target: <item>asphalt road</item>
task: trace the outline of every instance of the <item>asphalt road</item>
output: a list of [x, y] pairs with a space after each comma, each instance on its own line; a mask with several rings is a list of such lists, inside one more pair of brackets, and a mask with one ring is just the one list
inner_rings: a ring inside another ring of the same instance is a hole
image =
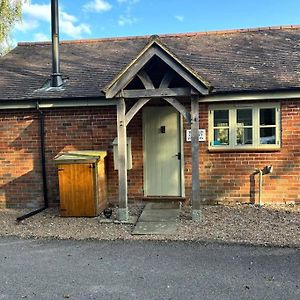
[[155, 299], [295, 299], [300, 300], [300, 250], [289, 249], [237, 246], [176, 242], [164, 242], [136, 241], [127, 242], [79, 241], [62, 241], [22, 240], [15, 238], [0, 238], [0, 299]]

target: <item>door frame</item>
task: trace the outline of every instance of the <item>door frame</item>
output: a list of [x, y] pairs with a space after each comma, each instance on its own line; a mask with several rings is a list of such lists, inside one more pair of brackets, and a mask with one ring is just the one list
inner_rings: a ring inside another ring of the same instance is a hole
[[[185, 197], [185, 183], [184, 168], [185, 164], [184, 155], [184, 134], [183, 129], [184, 127], [182, 114], [173, 107], [174, 108], [174, 112], [176, 112], [178, 121], [179, 145], [180, 151], [181, 152], [180, 169], [179, 176], [180, 174], [179, 182], [180, 180], [180, 196], [178, 197]], [[146, 109], [150, 107], [155, 107], [159, 110], [160, 106], [147, 106], [142, 108], [142, 125], [143, 153], [143, 191], [144, 197], [148, 197], [149, 196], [145, 194], [146, 186], [146, 168], [145, 149], [145, 138], [144, 113], [145, 109]], [[159, 197], [161, 196], [156, 196]], [[171, 195], [170, 198], [172, 197]]]

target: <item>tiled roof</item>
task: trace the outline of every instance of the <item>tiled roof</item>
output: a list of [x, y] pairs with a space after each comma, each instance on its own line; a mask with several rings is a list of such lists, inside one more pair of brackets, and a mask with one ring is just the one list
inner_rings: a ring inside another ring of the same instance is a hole
[[[212, 93], [257, 90], [267, 90], [291, 88], [300, 88], [300, 26], [279, 27], [180, 34], [160, 35], [160, 41], [166, 45], [179, 59], [208, 81], [215, 87]], [[101, 90], [110, 81], [148, 44], [149, 36], [140, 37], [112, 38], [61, 42], [60, 52], [61, 60], [61, 71], [64, 77], [68, 78], [63, 90], [57, 91], [45, 91], [40, 89], [49, 77], [51, 73], [51, 42], [22, 43], [0, 60], [0, 99], [52, 98], [72, 97], [95, 97], [102, 95]]]

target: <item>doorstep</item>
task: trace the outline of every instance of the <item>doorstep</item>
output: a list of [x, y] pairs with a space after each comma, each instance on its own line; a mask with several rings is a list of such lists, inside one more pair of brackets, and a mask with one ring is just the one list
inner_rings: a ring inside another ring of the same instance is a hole
[[175, 234], [177, 230], [179, 222], [179, 215], [181, 207], [179, 203], [167, 203], [163, 202], [157, 203], [147, 203], [141, 215], [138, 220], [134, 229], [132, 233], [134, 235], [159, 234]]
[[186, 201], [186, 197], [176, 196], [145, 196], [141, 199], [145, 201], [156, 202], [184, 202]]

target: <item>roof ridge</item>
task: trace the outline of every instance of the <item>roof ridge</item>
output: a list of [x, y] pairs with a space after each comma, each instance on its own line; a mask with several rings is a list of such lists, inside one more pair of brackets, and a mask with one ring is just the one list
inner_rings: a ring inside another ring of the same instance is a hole
[[[300, 29], [300, 25], [282, 25], [280, 26], [273, 26], [259, 27], [239, 29], [216, 30], [197, 32], [178, 33], [162, 34], [157, 35], [162, 38], [169, 37], [181, 37], [185, 36], [187, 37], [203, 35], [218, 35], [225, 34], [244, 33], [271, 30], [297, 29]], [[137, 36], [115, 37], [110, 37], [90, 39], [68, 40], [60, 41], [60, 44], [72, 44], [91, 43], [95, 43], [109, 41], [122, 41], [126, 40], [145, 39], [149, 39], [152, 35], [140, 35], [142, 36]], [[41, 41], [39, 42], [19, 42], [17, 46], [43, 45], [47, 45], [51, 44], [51, 41]]]

